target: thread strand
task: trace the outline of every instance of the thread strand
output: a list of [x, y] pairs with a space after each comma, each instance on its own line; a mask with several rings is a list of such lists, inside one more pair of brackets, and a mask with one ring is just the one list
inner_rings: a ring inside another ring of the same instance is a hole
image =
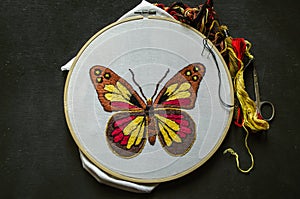
[[238, 170], [243, 173], [249, 173], [254, 167], [254, 158], [248, 145], [248, 142], [249, 132], [245, 126], [243, 126], [244, 130], [246, 131], [246, 135], [244, 141], [245, 146], [249, 155], [251, 160], [251, 164], [248, 169], [242, 169], [240, 166], [239, 157], [238, 153], [233, 150], [232, 148], [227, 148], [229, 149], [224, 150], [223, 154], [229, 153], [233, 156], [235, 156], [236, 165]]

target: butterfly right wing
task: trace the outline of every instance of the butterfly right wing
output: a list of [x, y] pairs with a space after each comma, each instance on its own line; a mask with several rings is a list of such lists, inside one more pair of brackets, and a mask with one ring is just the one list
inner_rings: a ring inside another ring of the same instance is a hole
[[179, 109], [163, 109], [155, 111], [154, 117], [157, 122], [157, 126], [158, 136], [159, 140], [165, 151], [167, 151], [170, 155], [177, 156], [182, 156], [186, 154], [191, 148], [196, 138], [195, 129], [195, 123], [189, 114]]
[[93, 66], [90, 70], [90, 77], [97, 92], [99, 100], [104, 110], [108, 112], [117, 111], [136, 111], [141, 110], [146, 108], [146, 104], [144, 102], [141, 98], [128, 82], [119, 76], [114, 72], [110, 69], [103, 66], [96, 65], [98, 66]]
[[192, 63], [185, 67], [181, 70], [176, 73], [165, 85], [159, 93], [156, 98], [154, 102], [155, 107], [173, 108], [186, 109], [192, 109], [194, 108], [200, 83], [203, 78], [205, 74], [205, 66], [200, 63]]
[[118, 155], [124, 158], [130, 158], [134, 157], [139, 154], [142, 150], [146, 142], [146, 136], [148, 131], [146, 117], [142, 111], [129, 112], [126, 111], [114, 114], [109, 120], [107, 124], [106, 135], [108, 143], [113, 152]]

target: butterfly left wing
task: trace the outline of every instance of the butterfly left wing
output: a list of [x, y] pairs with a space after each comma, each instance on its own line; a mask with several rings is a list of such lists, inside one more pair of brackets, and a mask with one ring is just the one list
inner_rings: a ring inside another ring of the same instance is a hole
[[203, 78], [205, 74], [205, 65], [198, 63], [194, 63], [185, 67], [172, 77], [165, 85], [157, 96], [153, 104], [156, 107], [173, 108], [177, 108], [190, 109], [194, 108], [198, 90], [200, 83]]
[[146, 105], [142, 99], [127, 81], [122, 78], [110, 69], [103, 66], [95, 65], [90, 70], [90, 77], [97, 92], [99, 100], [104, 110], [108, 112], [117, 111], [137, 111], [145, 109]]
[[189, 151], [192, 146], [194, 142], [196, 137], [195, 130], [195, 124], [192, 118], [185, 112], [179, 109], [167, 109], [163, 110], [156, 110], [154, 116], [157, 121], [157, 126], [158, 136], [159, 140], [165, 151], [172, 155], [177, 156], [183, 156]]
[[130, 158], [134, 157], [139, 154], [142, 150], [146, 142], [147, 122], [145, 116], [143, 112], [129, 112], [120, 112], [113, 115], [109, 120], [107, 124], [106, 133], [107, 140], [109, 145], [113, 152], [120, 156], [124, 158]]

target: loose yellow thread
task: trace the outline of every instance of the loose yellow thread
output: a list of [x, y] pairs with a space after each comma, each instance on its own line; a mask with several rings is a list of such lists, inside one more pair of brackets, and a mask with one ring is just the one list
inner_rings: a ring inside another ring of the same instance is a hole
[[212, 29], [216, 26], [217, 27], [219, 27], [219, 22], [216, 20], [214, 20], [211, 24], [211, 26], [210, 26], [207, 34], [206, 37], [209, 37]]
[[254, 165], [254, 158], [252, 154], [248, 145], [248, 140], [249, 132], [246, 127], [243, 126], [243, 128], [244, 128], [246, 132], [246, 136], [244, 142], [246, 148], [249, 155], [251, 159], [251, 163], [250, 167], [246, 170], [242, 169], [240, 166], [239, 160], [239, 156], [238, 153], [237, 153], [231, 148], [226, 149], [223, 153], [224, 154], [225, 154], [229, 152], [231, 155], [235, 156], [236, 164], [237, 167], [240, 172], [244, 173], [248, 173], [253, 169]]

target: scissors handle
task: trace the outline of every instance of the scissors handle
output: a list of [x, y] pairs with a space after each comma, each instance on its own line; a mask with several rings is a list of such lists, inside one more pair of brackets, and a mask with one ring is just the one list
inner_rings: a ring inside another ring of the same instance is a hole
[[[257, 109], [258, 107], [258, 112], [262, 117], [265, 121], [270, 121], [274, 118], [275, 112], [275, 108], [273, 104], [271, 102], [267, 101], [260, 101], [260, 104], [259, 102]], [[271, 107], [271, 115], [269, 117], [265, 117], [263, 113], [262, 114], [262, 110], [263, 106], [267, 106]]]

